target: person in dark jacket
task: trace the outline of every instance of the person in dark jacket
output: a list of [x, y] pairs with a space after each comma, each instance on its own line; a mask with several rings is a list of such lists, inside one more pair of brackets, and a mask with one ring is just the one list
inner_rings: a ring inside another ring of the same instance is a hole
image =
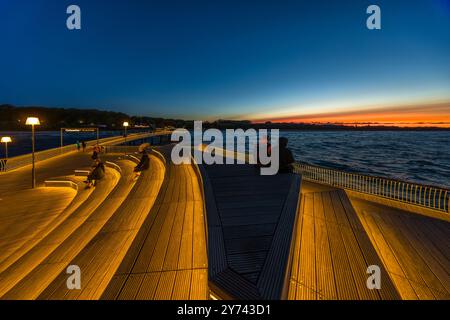
[[141, 172], [144, 171], [148, 170], [150, 165], [150, 160], [146, 150], [144, 148], [141, 152], [142, 155], [140, 161], [136, 166], [134, 170], [135, 174], [134, 179], [137, 179], [138, 176], [140, 176]]
[[284, 137], [280, 137], [279, 140], [279, 173], [292, 173], [293, 171], [293, 164], [295, 161], [291, 151], [287, 148], [288, 143], [288, 139]]
[[104, 177], [105, 173], [105, 166], [103, 162], [98, 158], [95, 161], [93, 168], [88, 176], [86, 181], [83, 181], [88, 185], [85, 187], [89, 188], [96, 185], [96, 181], [100, 180]]

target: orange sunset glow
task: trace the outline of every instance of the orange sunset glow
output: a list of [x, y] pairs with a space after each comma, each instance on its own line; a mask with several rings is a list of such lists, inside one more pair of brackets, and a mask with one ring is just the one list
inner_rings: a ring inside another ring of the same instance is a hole
[[374, 107], [361, 110], [351, 110], [321, 113], [302, 114], [282, 117], [266, 117], [253, 120], [256, 124], [268, 121], [286, 123], [313, 123], [322, 124], [327, 123], [349, 125], [355, 125], [359, 124], [364, 125], [376, 125], [406, 127], [431, 127], [450, 128], [450, 102], [439, 103], [420, 105], [386, 107]]

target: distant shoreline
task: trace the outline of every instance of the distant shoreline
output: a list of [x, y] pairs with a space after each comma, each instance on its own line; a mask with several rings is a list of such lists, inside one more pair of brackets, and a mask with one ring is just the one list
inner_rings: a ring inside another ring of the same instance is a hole
[[[6, 104], [0, 105], [0, 127], [5, 131], [15, 132], [30, 130], [25, 124], [26, 117], [31, 116], [40, 117], [41, 125], [35, 129], [38, 131], [58, 131], [62, 128], [99, 127], [101, 131], [119, 131], [123, 129], [123, 123], [126, 121], [130, 123], [130, 129], [136, 126], [155, 128], [163, 128], [167, 126], [179, 128], [193, 129], [194, 120], [170, 119], [158, 117], [140, 116], [131, 116], [121, 112], [116, 112], [91, 109], [61, 108], [51, 108], [34, 106], [26, 107], [18, 107]], [[263, 123], [246, 120], [233, 120], [219, 119], [215, 121], [206, 121], [202, 124], [204, 129], [212, 128], [223, 129], [247, 129], [251, 128], [260, 129], [278, 129], [284, 131], [450, 131], [450, 127], [422, 126], [396, 126], [380, 125], [368, 123], [343, 124], [335, 123], [298, 123], [272, 122], [268, 121]], [[447, 123], [435, 123], [443, 125]]]

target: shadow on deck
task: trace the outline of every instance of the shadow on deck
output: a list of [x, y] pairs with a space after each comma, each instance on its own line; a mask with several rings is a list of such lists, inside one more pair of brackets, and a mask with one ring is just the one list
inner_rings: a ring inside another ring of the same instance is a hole
[[300, 183], [300, 176], [292, 174], [288, 174], [273, 176], [261, 176], [255, 166], [249, 165], [213, 165], [200, 167], [204, 187], [208, 226], [209, 283], [212, 293], [221, 298], [244, 299], [279, 299], [285, 297], [287, 290], [286, 283], [289, 268], [292, 232], [296, 216]]

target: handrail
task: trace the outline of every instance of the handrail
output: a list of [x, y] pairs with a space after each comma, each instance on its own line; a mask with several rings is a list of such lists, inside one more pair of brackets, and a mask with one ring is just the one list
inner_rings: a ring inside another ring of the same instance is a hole
[[48, 187], [69, 187], [75, 190], [76, 191], [78, 191], [78, 184], [70, 180], [49, 180], [45, 181], [45, 186]]
[[132, 146], [114, 145], [107, 145], [109, 146], [105, 146], [104, 151], [106, 154], [111, 153], [118, 153], [122, 154], [137, 153], [138, 151], [138, 146]]
[[[3, 172], [12, 170], [31, 164], [31, 154], [26, 154], [15, 157], [12, 157], [7, 160], [3, 159], [0, 162], [0, 172]], [[37, 162], [45, 160], [64, 154], [71, 152], [75, 152], [77, 150], [75, 145], [66, 145], [68, 146], [54, 148], [41, 151], [35, 153], [35, 158]], [[120, 136], [114, 136], [101, 139], [98, 142], [100, 144], [115, 142], [119, 143], [123, 141], [123, 138]], [[143, 134], [133, 134], [129, 135], [129, 139], [137, 139], [149, 136], [149, 133], [145, 133]], [[87, 146], [93, 146], [97, 144], [97, 141], [98, 140], [92, 140], [87, 142]]]
[[[138, 153], [138, 150], [139, 146], [137, 145], [108, 145], [106, 146], [105, 147], [105, 153], [124, 153], [122, 154]], [[169, 136], [171, 132], [169, 131], [163, 131], [159, 132], [156, 132], [148, 134], [144, 139], [161, 136]], [[141, 138], [136, 138], [138, 139], [134, 139], [134, 140], [138, 140]]]
[[120, 166], [119, 165], [115, 163], [110, 161], [106, 161], [105, 164], [107, 166], [114, 169], [120, 173], [121, 174], [122, 174], [122, 170]]
[[294, 172], [302, 174], [303, 179], [345, 189], [373, 195], [409, 204], [420, 206], [450, 214], [450, 190], [442, 188], [397, 180], [379, 177], [346, 172], [303, 163], [294, 163]]

